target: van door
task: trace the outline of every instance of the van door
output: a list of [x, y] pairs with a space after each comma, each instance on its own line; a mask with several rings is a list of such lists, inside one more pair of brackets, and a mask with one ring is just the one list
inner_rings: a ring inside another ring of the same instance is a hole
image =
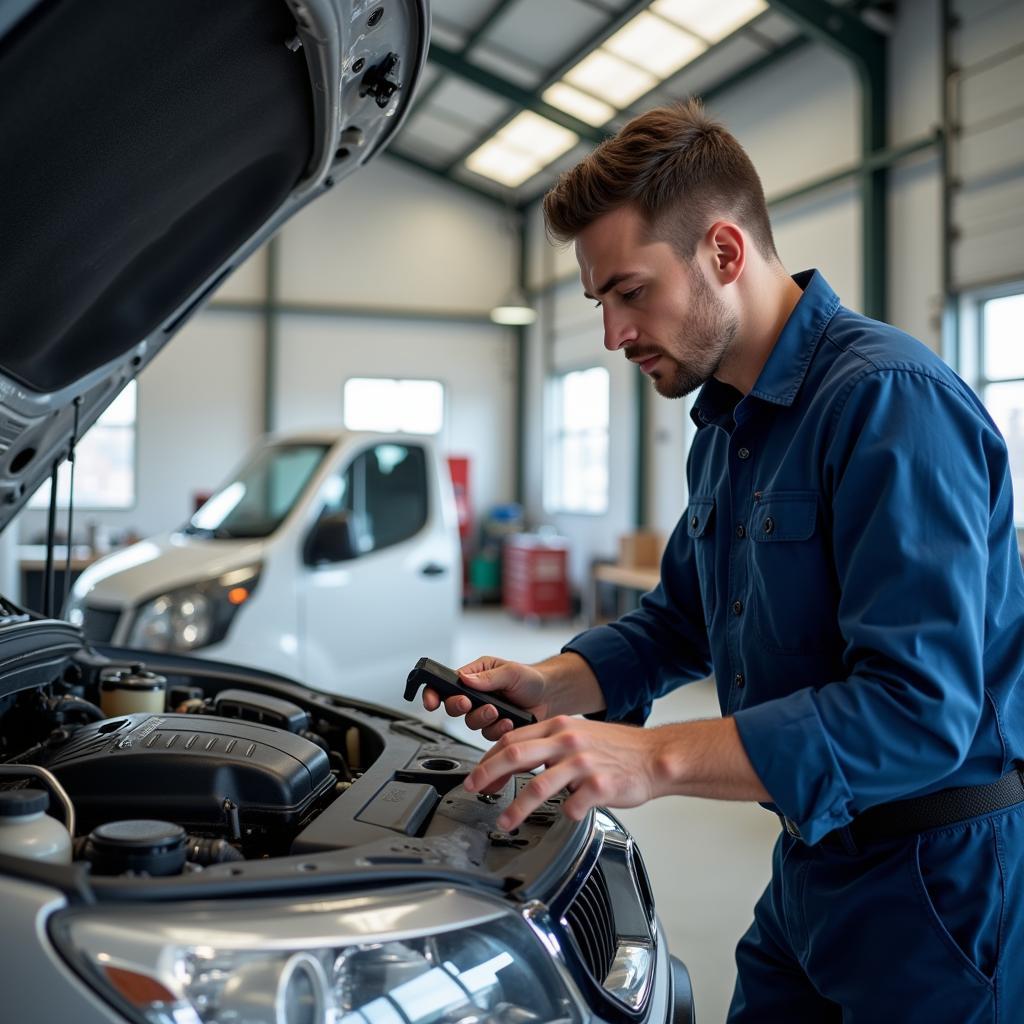
[[449, 657], [458, 607], [457, 536], [443, 508], [433, 453], [416, 443], [383, 441], [362, 450], [327, 480], [321, 492], [319, 518], [345, 513], [349, 521], [352, 551], [344, 560], [305, 567], [300, 588], [300, 645], [305, 681], [315, 687], [384, 704], [401, 706], [405, 678], [419, 656]]

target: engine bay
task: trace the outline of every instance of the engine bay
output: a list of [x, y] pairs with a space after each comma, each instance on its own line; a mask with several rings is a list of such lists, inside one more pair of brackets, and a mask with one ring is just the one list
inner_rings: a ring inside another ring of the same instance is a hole
[[[50, 645], [18, 659], [17, 672], [0, 675], [0, 792], [47, 790], [50, 816], [63, 819], [71, 834], [71, 859], [97, 881], [176, 880], [180, 875], [207, 881], [244, 874], [266, 878], [276, 870], [314, 872], [322, 866], [391, 869], [418, 864], [500, 878], [522, 855], [539, 853], [548, 832], [559, 832], [558, 845], [576, 825], [561, 815], [559, 794], [512, 834], [498, 831], [493, 821], [525, 780], [511, 780], [502, 794], [468, 794], [460, 784], [482, 754], [422, 721], [245, 668], [174, 655], [146, 656], [146, 661], [126, 660], [120, 650]], [[60, 627], [80, 642], [80, 633]]]

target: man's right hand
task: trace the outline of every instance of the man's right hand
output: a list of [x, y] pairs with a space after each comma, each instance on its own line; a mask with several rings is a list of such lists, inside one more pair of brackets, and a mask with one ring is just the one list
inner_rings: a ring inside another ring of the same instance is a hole
[[[489, 693], [532, 714], [539, 721], [549, 717], [550, 701], [546, 695], [546, 680], [539, 668], [485, 655], [457, 670], [461, 681], [468, 687]], [[488, 704], [473, 709], [471, 701], [466, 696], [451, 696], [443, 702], [450, 717], [465, 717], [466, 724], [470, 729], [481, 730], [485, 738], [494, 741], [512, 729], [512, 722], [506, 718], [500, 718], [494, 705]], [[436, 691], [428, 687], [423, 690], [423, 705], [430, 712], [440, 707], [441, 701]]]

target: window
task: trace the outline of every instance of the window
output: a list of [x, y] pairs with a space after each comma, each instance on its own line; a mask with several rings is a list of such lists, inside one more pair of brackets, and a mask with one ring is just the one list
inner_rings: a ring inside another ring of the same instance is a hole
[[987, 298], [979, 302], [977, 327], [979, 344], [976, 389], [1007, 443], [1015, 504], [1015, 520], [1018, 527], [1024, 528], [1024, 293]]
[[[135, 497], [135, 433], [137, 398], [137, 384], [131, 380], [79, 441], [75, 450], [75, 507], [89, 509], [120, 509], [133, 507]], [[64, 462], [58, 472], [58, 505], [67, 508], [70, 482], [70, 463]], [[48, 481], [37, 489], [29, 503], [30, 508], [47, 508], [50, 500], [50, 485]]]
[[242, 469], [235, 478], [207, 500], [192, 518], [185, 532], [192, 534], [205, 534], [222, 539], [267, 537], [278, 527], [294, 506], [323, 460], [329, 446], [322, 444], [281, 444], [262, 448]]
[[601, 514], [608, 509], [610, 378], [606, 368], [596, 367], [562, 374], [553, 381], [550, 456], [545, 462], [545, 506], [549, 512]]
[[396, 432], [427, 435], [440, 433], [443, 424], [444, 394], [443, 384], [434, 380], [404, 380], [373, 378], [351, 378], [345, 382], [343, 402], [345, 428], [353, 431]]
[[397, 544], [415, 535], [426, 525], [428, 514], [427, 476], [425, 451], [421, 447], [383, 443], [361, 453], [343, 470], [328, 481], [325, 488], [322, 515], [346, 512], [351, 517], [358, 553], [365, 554]]

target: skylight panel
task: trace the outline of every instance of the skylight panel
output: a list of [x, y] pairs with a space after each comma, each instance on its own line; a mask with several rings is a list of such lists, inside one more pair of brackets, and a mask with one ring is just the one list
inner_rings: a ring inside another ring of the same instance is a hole
[[742, 26], [767, 9], [767, 0], [655, 0], [650, 9], [656, 14], [673, 22], [688, 31], [711, 43], [716, 43]]
[[658, 79], [650, 73], [606, 51], [600, 49], [591, 53], [566, 73], [564, 77], [567, 82], [622, 109], [658, 85]]
[[557, 82], [549, 87], [543, 94], [543, 99], [548, 103], [596, 127], [606, 124], [616, 114], [616, 109], [606, 102], [582, 92], [564, 82]]
[[647, 12], [641, 12], [603, 44], [603, 48], [639, 67], [647, 69], [663, 79], [673, 74], [708, 47], [704, 42], [670, 22]]

